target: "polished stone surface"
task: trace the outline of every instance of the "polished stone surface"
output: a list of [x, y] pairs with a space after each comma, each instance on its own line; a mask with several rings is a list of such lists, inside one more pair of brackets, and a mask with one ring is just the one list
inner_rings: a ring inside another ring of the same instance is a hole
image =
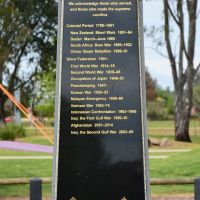
[[[122, 43], [133, 42], [133, 46], [128, 48], [128, 53], [110, 54], [104, 54], [100, 55], [110, 58], [105, 62], [97, 60], [92, 62], [87, 62], [87, 64], [96, 64], [99, 66], [103, 63], [116, 65], [116, 69], [120, 70], [120, 74], [126, 78], [122, 81], [115, 81], [109, 80], [103, 83], [108, 84], [107, 90], [109, 91], [109, 96], [104, 94], [100, 96], [107, 98], [106, 102], [99, 103], [109, 103], [112, 108], [82, 108], [77, 109], [70, 106], [73, 104], [83, 104], [90, 103], [94, 105], [97, 102], [91, 101], [77, 101], [71, 100], [71, 97], [80, 97], [79, 95], [72, 95], [70, 84], [79, 83], [70, 81], [71, 75], [71, 71], [70, 67], [72, 62], [67, 61], [66, 57], [74, 57], [78, 55], [70, 54], [70, 31], [73, 29], [64, 28], [63, 51], [61, 99], [60, 128], [58, 176], [57, 200], [144, 200], [145, 196], [143, 144], [142, 128], [140, 82], [139, 56], [138, 33], [138, 25], [136, 0], [132, 1], [132, 11], [128, 13], [121, 12], [111, 12], [109, 17], [92, 17], [88, 12], [78, 13], [69, 13], [67, 1], [65, 1], [64, 20], [64, 24], [98, 24], [96, 23], [106, 24], [111, 23], [116, 25], [112, 30], [118, 31], [126, 29], [131, 30], [134, 34], [115, 35], [117, 41]], [[110, 110], [114, 111], [125, 110], [128, 112], [123, 115], [128, 119], [119, 121], [113, 120], [116, 114], [97, 114], [88, 116], [107, 116], [113, 118], [106, 123], [113, 123], [115, 127], [93, 127], [97, 123], [105, 123], [105, 120], [89, 120], [81, 121], [80, 117], [87, 118], [88, 114], [81, 114], [75, 115], [70, 112], [76, 110], [81, 111], [102, 110]], [[134, 130], [133, 134], [97, 134], [91, 135], [71, 134], [72, 132], [89, 131], [99, 131], [102, 133], [102, 129], [104, 131]], [[79, 118], [78, 124], [92, 124], [92, 128], [87, 128], [83, 127], [79, 128], [71, 127], [72, 123], [78, 123], [69, 119], [75, 116]], [[109, 101], [110, 96], [123, 96], [124, 101]], [[87, 80], [78, 84], [102, 84], [97, 80], [92, 82]], [[99, 57], [95, 54], [79, 54], [78, 56], [93, 57]], [[76, 60], [75, 64], [79, 65], [84, 63]], [[85, 98], [89, 95], [83, 93], [81, 97]], [[128, 113], [131, 110], [136, 110], [135, 114]], [[89, 97], [100, 97], [94, 94]], [[82, 91], [87, 90], [93, 90], [82, 88]], [[80, 91], [80, 89], [72, 89], [75, 91]], [[108, 27], [101, 30], [108, 30]], [[91, 30], [100, 30], [96, 28]], [[98, 3], [98, 0], [93, 1]], [[114, 46], [109, 49], [114, 49]]]

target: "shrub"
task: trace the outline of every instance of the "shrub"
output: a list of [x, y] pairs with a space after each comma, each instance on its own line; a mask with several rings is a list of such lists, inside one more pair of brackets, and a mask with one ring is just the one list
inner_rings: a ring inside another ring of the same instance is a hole
[[12, 124], [8, 124], [0, 130], [0, 138], [3, 140], [10, 140], [12, 141], [16, 139], [16, 138], [25, 137], [25, 131], [22, 125]]
[[39, 116], [44, 117], [53, 117], [54, 115], [54, 105], [53, 103], [51, 104], [45, 104], [37, 105], [34, 109]]
[[168, 119], [169, 116], [167, 112], [167, 108], [165, 107], [164, 102], [159, 99], [155, 102], [149, 102], [147, 106], [147, 111], [148, 119], [153, 120], [164, 120]]

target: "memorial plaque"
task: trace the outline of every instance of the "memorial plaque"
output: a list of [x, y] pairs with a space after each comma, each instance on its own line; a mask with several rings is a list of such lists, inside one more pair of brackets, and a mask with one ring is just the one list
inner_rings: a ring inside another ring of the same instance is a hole
[[55, 146], [54, 174], [53, 191], [53, 199], [58, 200], [144, 200], [149, 199], [147, 160], [147, 145], [145, 125], [146, 111], [145, 106], [144, 83], [143, 48], [141, 14], [141, 0], [59, 0], [59, 7], [58, 55], [57, 74], [57, 91], [55, 131], [56, 135]]

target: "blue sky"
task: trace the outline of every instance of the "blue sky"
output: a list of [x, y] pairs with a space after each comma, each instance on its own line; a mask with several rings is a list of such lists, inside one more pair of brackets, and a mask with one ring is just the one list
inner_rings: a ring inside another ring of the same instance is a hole
[[[171, 71], [170, 64], [168, 59], [160, 55], [154, 50], [152, 48], [154, 45], [152, 41], [152, 39], [146, 37], [146, 34], [144, 43], [145, 49], [145, 64], [148, 68], [153, 78], [157, 79], [158, 84], [163, 88], [170, 87], [171, 90], [173, 90], [173, 84]], [[161, 0], [150, 0], [148, 1], [144, 1], [143, 6], [144, 26], [149, 26], [154, 25], [161, 26], [163, 23], [163, 18], [162, 14], [163, 6], [163, 1]], [[200, 41], [197, 37], [196, 58], [195, 60], [196, 66], [199, 60], [200, 61], [200, 50]], [[198, 38], [200, 26], [200, 22], [198, 20], [197, 25], [197, 36]], [[167, 54], [164, 50], [164, 54], [167, 55]]]

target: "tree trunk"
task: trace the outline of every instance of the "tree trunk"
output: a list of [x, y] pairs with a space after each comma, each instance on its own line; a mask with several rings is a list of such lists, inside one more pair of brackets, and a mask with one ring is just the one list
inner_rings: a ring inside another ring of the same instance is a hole
[[[173, 1], [167, 0], [163, 0], [164, 4], [164, 15], [165, 23], [164, 21], [165, 39], [166, 45], [169, 58], [171, 66], [174, 84], [175, 92], [175, 139], [178, 141], [191, 142], [191, 139], [189, 135], [189, 127], [191, 114], [193, 94], [193, 84], [194, 78], [200, 66], [195, 68], [194, 63], [195, 44], [196, 38], [196, 32], [197, 10], [197, 0], [189, 0], [185, 1], [181, 0]], [[178, 28], [180, 33], [179, 42], [179, 48], [173, 52], [172, 48], [174, 45], [171, 36], [173, 34], [170, 30], [172, 26], [174, 29], [174, 24]], [[185, 26], [186, 24], [184, 18], [187, 13], [189, 17], [188, 28], [188, 37], [186, 37], [185, 30]], [[184, 6], [186, 2], [187, 8], [185, 13]]]
[[0, 123], [5, 123], [5, 109], [4, 108], [5, 102], [4, 98], [5, 99], [3, 95], [0, 95]]
[[175, 140], [178, 141], [187, 142], [191, 142], [191, 139], [189, 133], [189, 129], [191, 113], [192, 105], [192, 92], [191, 83], [189, 80], [187, 83], [187, 90], [184, 90], [183, 87], [177, 87], [175, 91]]
[[4, 66], [0, 65], [0, 84], [2, 84], [3, 78], [3, 67]]
[[[5, 96], [1, 90], [0, 91], [0, 123], [5, 123], [5, 119], [4, 121], [5, 117], [5, 112], [4, 105], [6, 101], [6, 100]], [[0, 84], [2, 84], [3, 78], [3, 68], [0, 64]]]
[[191, 139], [189, 135], [189, 121], [190, 117], [189, 116], [184, 114], [185, 115], [177, 115], [175, 118], [175, 140], [178, 141], [187, 142], [191, 142]]

